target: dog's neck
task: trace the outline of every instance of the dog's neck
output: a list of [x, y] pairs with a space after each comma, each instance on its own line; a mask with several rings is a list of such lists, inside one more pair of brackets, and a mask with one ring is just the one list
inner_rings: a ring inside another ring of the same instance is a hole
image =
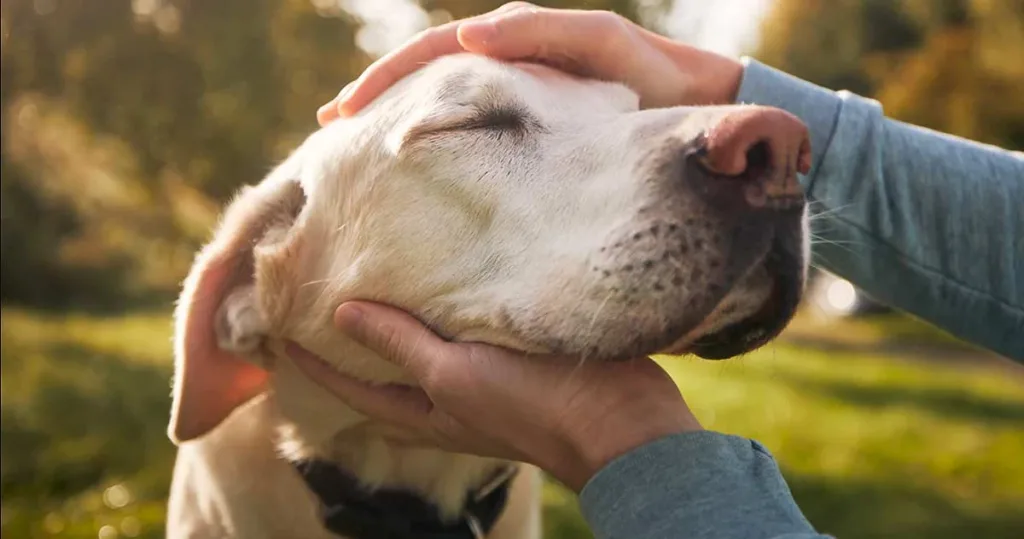
[[[352, 474], [370, 488], [392, 488], [407, 489], [422, 496], [439, 507], [445, 516], [454, 516], [463, 508], [467, 492], [485, 483], [499, 469], [509, 464], [505, 461], [401, 444], [392, 441], [397, 433], [394, 428], [368, 420], [319, 387], [307, 388], [302, 403], [310, 408], [297, 408], [295, 403], [285, 399], [285, 388], [279, 388], [280, 395], [271, 394], [275, 411], [270, 431], [281, 457], [294, 462], [315, 459], [331, 463]], [[274, 385], [293, 383], [299, 379], [287, 370], [296, 368], [290, 362], [279, 362]], [[310, 395], [309, 391], [323, 392], [317, 395]]]

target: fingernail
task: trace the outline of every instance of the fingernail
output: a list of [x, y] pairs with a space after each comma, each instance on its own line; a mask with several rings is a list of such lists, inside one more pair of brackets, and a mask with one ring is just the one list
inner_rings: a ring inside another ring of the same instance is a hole
[[343, 304], [337, 310], [335, 314], [335, 324], [344, 331], [351, 332], [360, 326], [364, 319], [365, 315], [361, 308], [355, 305], [349, 304]]
[[347, 84], [333, 101], [335, 103], [342, 103], [347, 100], [350, 95], [355, 87], [355, 81], [354, 81]]
[[317, 112], [318, 119], [332, 119], [339, 114], [341, 107], [352, 92], [355, 85], [355, 81], [349, 83], [341, 90], [337, 96], [319, 108]]
[[498, 32], [497, 26], [493, 20], [484, 20], [480, 21], [475, 21], [462, 24], [459, 29], [459, 34], [466, 39], [483, 44], [487, 44], [497, 36]]
[[333, 100], [321, 106], [317, 111], [317, 118], [322, 120], [325, 116], [329, 116], [332, 111], [337, 108], [336, 102], [337, 101]]

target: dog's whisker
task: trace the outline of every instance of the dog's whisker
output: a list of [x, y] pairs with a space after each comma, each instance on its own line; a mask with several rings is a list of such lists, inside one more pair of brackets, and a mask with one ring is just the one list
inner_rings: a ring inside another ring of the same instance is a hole
[[853, 240], [835, 240], [818, 237], [811, 237], [812, 245], [862, 245], [862, 242], [857, 241]]
[[589, 292], [585, 289], [581, 289], [580, 293], [574, 305], [568, 314], [568, 319], [572, 319], [576, 313], [583, 304]]
[[847, 204], [845, 205], [839, 206], [832, 208], [830, 208], [816, 212], [812, 210], [808, 218], [812, 222], [817, 220], [835, 215], [843, 211], [852, 206], [852, 204]]
[[332, 281], [332, 279], [319, 279], [317, 280], [313, 280], [305, 282], [301, 284], [300, 285], [300, 289], [301, 288], [318, 284], [327, 283]]
[[[855, 250], [850, 247], [852, 245], [856, 246], [858, 244], [855, 242], [846, 242], [830, 240], [823, 240], [819, 239], [816, 241], [812, 238], [811, 243], [812, 247], [816, 245], [828, 245], [837, 247], [845, 251], [856, 254]], [[821, 256], [819, 253], [817, 256]]]
[[599, 316], [606, 305], [611, 298], [615, 291], [609, 291], [609, 292], [598, 306], [591, 318], [591, 320], [587, 328], [587, 334], [590, 334], [597, 322]]
[[[600, 313], [614, 294], [614, 290], [609, 292], [596, 309], [594, 314], [591, 318], [591, 321], [587, 331], [585, 334], [589, 335], [596, 324], [596, 322]], [[583, 367], [588, 358], [588, 350], [584, 350], [580, 355], [579, 359], [573, 369], [567, 375], [565, 383], [577, 373], [579, 369]]]
[[822, 242], [845, 243], [851, 244], [860, 243], [860, 242], [852, 240], [848, 240], [834, 239], [822, 234], [812, 232], [808, 235], [808, 239], [815, 241]]

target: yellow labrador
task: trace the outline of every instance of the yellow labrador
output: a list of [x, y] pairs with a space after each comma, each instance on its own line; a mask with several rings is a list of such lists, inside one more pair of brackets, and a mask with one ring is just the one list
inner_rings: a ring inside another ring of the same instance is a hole
[[774, 337], [791, 318], [803, 286], [807, 256], [806, 211], [794, 170], [807, 167], [806, 133], [796, 119], [780, 111], [756, 107], [686, 107], [640, 111], [636, 94], [621, 85], [575, 78], [541, 66], [501, 63], [471, 54], [441, 58], [398, 84], [361, 114], [318, 130], [257, 186], [244, 189], [229, 207], [211, 243], [201, 251], [186, 281], [176, 315], [176, 376], [169, 434], [179, 447], [167, 523], [168, 536], [213, 538], [452, 537], [532, 538], [540, 536], [539, 473], [525, 466], [509, 481], [509, 462], [389, 444], [381, 427], [351, 411], [282, 358], [282, 340], [293, 339], [344, 372], [375, 382], [411, 383], [409, 376], [331, 328], [332, 311], [346, 299], [371, 299], [402, 307], [451, 340], [488, 342], [530, 352], [583, 355], [588, 360], [614, 360], [658, 352], [691, 352], [706, 358], [724, 358], [756, 348]]

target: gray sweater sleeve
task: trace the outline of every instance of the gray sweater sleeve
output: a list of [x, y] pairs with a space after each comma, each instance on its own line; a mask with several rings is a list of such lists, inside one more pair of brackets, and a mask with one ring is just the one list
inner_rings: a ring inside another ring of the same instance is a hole
[[749, 439], [706, 431], [667, 436], [639, 448], [613, 461], [591, 479], [580, 494], [581, 510], [598, 539], [816, 539], [827, 537], [817, 534], [798, 508], [773, 458], [763, 446]]
[[[815, 221], [816, 234], [826, 239], [813, 247], [820, 265], [850, 280], [879, 299], [929, 321], [954, 334], [1019, 361], [1024, 361], [1024, 156], [886, 119], [878, 103], [849, 93], [826, 90], [745, 58], [745, 70], [738, 101], [779, 107], [798, 116], [809, 126], [814, 160], [811, 172], [801, 179], [814, 210], [824, 215]], [[581, 510], [599, 539], [721, 538], [806, 539], [821, 538], [800, 512], [772, 456], [757, 441], [711, 432], [697, 432], [664, 437], [618, 458], [593, 477], [580, 494]]]
[[800, 117], [810, 128], [814, 164], [810, 173], [801, 179], [811, 203], [812, 213], [823, 214], [812, 222], [816, 240], [813, 250], [817, 265], [845, 278], [879, 300], [932, 323], [961, 338], [1018, 361], [1024, 361], [1024, 154], [968, 141], [885, 118], [880, 103], [850, 93], [828, 91], [747, 58], [738, 101], [779, 107]]

